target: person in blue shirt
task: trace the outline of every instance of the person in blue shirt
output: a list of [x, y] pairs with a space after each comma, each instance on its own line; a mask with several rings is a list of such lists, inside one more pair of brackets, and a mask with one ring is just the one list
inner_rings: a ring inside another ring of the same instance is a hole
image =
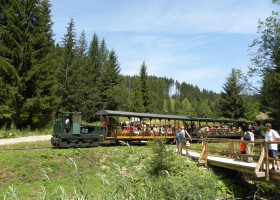
[[175, 133], [175, 137], [177, 146], [177, 152], [180, 153], [182, 138], [181, 133], [179, 128], [177, 128]]
[[184, 126], [181, 126], [179, 130], [179, 127], [176, 131], [176, 137], [177, 149], [180, 154], [183, 152], [181, 152], [182, 148], [182, 144], [186, 144], [184, 143], [187, 142], [186, 138], [186, 134], [190, 140], [192, 140], [191, 136], [189, 134], [185, 129]]

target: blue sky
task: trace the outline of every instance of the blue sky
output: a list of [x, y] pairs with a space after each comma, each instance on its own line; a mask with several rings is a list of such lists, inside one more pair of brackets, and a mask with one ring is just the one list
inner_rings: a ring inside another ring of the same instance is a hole
[[139, 74], [141, 64], [145, 61], [149, 75], [171, 78], [197, 86], [201, 89], [211, 90], [215, 92], [220, 92], [232, 68], [240, 69], [245, 73], [251, 63], [250, 58], [254, 52], [248, 51], [248, 47], [257, 36], [258, 19], [262, 20], [271, 15], [272, 10], [276, 10], [276, 6], [269, 0], [151, 0], [147, 1], [141, 0], [51, 0], [52, 10], [53, 31], [56, 42], [60, 42], [66, 31], [66, 27], [73, 17], [78, 37], [84, 29], [89, 45], [95, 32], [100, 39], [104, 38], [107, 44], [108, 49], [117, 53], [122, 75], [134, 75]]

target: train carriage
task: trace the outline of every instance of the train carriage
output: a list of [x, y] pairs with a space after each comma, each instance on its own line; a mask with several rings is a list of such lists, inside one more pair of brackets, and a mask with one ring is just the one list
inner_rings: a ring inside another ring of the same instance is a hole
[[[112, 143], [117, 142], [120, 140], [125, 141], [135, 141], [144, 142], [156, 138], [165, 138], [170, 141], [174, 141], [174, 131], [173, 131], [167, 127], [171, 126], [166, 122], [172, 120], [170, 119], [177, 120], [181, 120], [181, 118], [176, 116], [162, 115], [146, 113], [141, 113], [121, 111], [105, 110], [99, 110], [95, 115], [102, 117], [102, 121], [106, 122], [102, 124], [107, 124], [107, 128], [108, 130], [107, 134], [106, 139], [112, 142]], [[119, 122], [119, 117], [128, 118], [129, 120], [125, 125], [121, 125], [125, 122]], [[116, 117], [118, 122], [110, 122], [110, 117]]]
[[[197, 138], [203, 137], [220, 138], [239, 138], [243, 135], [247, 122], [243, 120], [220, 119], [208, 118], [200, 118], [188, 117], [173, 115], [167, 115], [147, 113], [128, 112], [124, 111], [104, 110], [99, 110], [96, 114], [96, 116], [100, 116], [107, 126], [108, 131], [107, 134], [107, 138], [112, 142], [118, 142], [119, 140], [130, 141], [145, 141], [159, 137], [163, 137], [170, 141], [174, 141], [175, 137], [176, 127], [184, 126], [186, 130], [190, 133], [192, 137]], [[124, 122], [119, 122], [120, 118], [128, 118], [129, 120], [125, 127], [121, 125]], [[115, 117], [118, 122], [110, 121], [110, 117]]]

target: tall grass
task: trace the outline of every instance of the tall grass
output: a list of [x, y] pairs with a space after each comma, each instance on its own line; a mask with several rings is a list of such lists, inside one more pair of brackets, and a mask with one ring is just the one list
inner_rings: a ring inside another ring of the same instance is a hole
[[[203, 167], [198, 167], [196, 163], [176, 153], [169, 151], [163, 140], [156, 140], [145, 147], [140, 147], [127, 145], [122, 147], [106, 147], [75, 149], [47, 150], [2, 153], [0, 159], [0, 198], [9, 199], [77, 199], [151, 199], [227, 199], [233, 199], [235, 194], [231, 187], [211, 170]], [[262, 192], [260, 187], [258, 196], [261, 196]]]

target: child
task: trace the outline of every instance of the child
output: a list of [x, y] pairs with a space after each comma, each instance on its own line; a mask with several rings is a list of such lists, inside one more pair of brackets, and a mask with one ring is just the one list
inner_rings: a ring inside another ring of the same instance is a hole
[[181, 154], [181, 148], [182, 140], [182, 136], [180, 132], [180, 129], [177, 128], [176, 131], [176, 140], [177, 148], [177, 152]]
[[[246, 144], [243, 142], [241, 142], [245, 140], [244, 139], [242, 136], [241, 139], [240, 148], [241, 154], [246, 154]], [[242, 156], [240, 156], [240, 160], [243, 161], [244, 161], [244, 157]]]

